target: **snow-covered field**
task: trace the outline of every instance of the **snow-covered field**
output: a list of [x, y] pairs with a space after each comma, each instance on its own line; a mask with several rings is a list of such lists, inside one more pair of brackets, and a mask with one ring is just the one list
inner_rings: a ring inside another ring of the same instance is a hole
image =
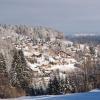
[[100, 100], [100, 90], [92, 90], [92, 91], [85, 93], [77, 93], [71, 94], [61, 95], [55, 96], [57, 95], [47, 96], [40, 96], [26, 97], [22, 97], [14, 99], [9, 99], [12, 100]]

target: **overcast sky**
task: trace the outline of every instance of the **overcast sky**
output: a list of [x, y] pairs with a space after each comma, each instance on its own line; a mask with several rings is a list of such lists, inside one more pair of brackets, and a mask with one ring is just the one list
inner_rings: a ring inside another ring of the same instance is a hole
[[47, 26], [52, 27], [59, 30], [67, 33], [76, 32], [100, 32], [100, 0], [0, 0], [0, 23], [3, 24], [26, 24], [35, 26], [39, 25], [38, 26], [42, 25], [43, 26]]

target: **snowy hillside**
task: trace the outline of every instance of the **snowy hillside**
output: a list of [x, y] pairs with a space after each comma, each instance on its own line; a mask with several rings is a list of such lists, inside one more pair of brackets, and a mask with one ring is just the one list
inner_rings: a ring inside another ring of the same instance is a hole
[[[21, 98], [13, 99], [13, 100], [100, 100], [100, 90], [92, 90], [92, 92], [88, 92], [88, 93], [75, 93], [75, 94], [66, 94], [66, 95], [59, 95], [59, 96], [54, 96], [54, 95], [49, 96], [48, 94], [47, 96], [36, 96], [36, 97], [33, 96], [33, 97], [20, 97]], [[9, 100], [10, 100], [10, 99]], [[12, 100], [12, 99], [11, 99]]]
[[[75, 43], [64, 38], [64, 34], [63, 33], [50, 28], [42, 27], [30, 27], [23, 25], [17, 26], [16, 24], [15, 26], [9, 25], [1, 25], [0, 28], [0, 44], [1, 60], [0, 64], [1, 70], [0, 76], [2, 79], [1, 84], [0, 97], [2, 98], [6, 98], [10, 97], [11, 98], [29, 95], [29, 96], [48, 95], [55, 95], [63, 93], [64, 94], [71, 93], [86, 92], [91, 90], [95, 88], [100, 88], [100, 47], [98, 44], [94, 49], [94, 47], [87, 44]], [[3, 88], [2, 89], [3, 85], [6, 89], [5, 83], [4, 85], [5, 81], [8, 88], [9, 87], [7, 90]], [[11, 93], [7, 92], [11, 90]], [[23, 91], [20, 94], [19, 91]], [[8, 79], [6, 76], [7, 73]]]

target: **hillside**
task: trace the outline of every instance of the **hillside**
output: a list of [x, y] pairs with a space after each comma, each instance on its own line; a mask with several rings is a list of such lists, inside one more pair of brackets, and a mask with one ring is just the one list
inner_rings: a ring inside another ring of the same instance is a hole
[[[79, 92], [88, 91], [95, 88], [100, 88], [100, 76], [99, 78], [100, 72], [100, 47], [98, 44], [94, 49], [94, 47], [87, 44], [75, 43], [66, 39], [63, 33], [53, 29], [45, 27], [34, 27], [23, 25], [18, 26], [18, 25], [12, 26], [14, 25], [0, 25], [0, 51], [1, 55], [0, 62], [1, 66], [0, 67], [1, 74], [0, 75], [1, 79], [0, 88], [1, 88], [0, 95], [1, 98], [13, 97], [17, 97], [25, 95], [38, 95], [51, 94], [51, 95], [64, 93], [62, 94]], [[14, 94], [9, 96], [9, 94], [5, 95], [6, 93], [10, 93], [10, 92]], [[2, 88], [5, 87], [3, 88], [9, 87], [7, 90]], [[10, 90], [12, 91], [8, 92], [6, 92]]]
[[97, 90], [94, 91], [93, 89], [93, 92], [83, 93], [69, 94], [56, 96], [52, 95], [53, 96], [44, 96], [30, 97], [23, 97], [15, 99], [13, 100], [21, 100], [19, 99], [23, 100], [27, 100], [25, 99], [32, 100], [99, 100], [100, 98], [100, 90], [95, 91]]

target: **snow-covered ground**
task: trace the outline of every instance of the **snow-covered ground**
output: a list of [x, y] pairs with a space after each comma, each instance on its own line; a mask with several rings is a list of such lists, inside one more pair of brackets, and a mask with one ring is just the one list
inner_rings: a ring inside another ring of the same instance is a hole
[[15, 99], [10, 99], [13, 100], [100, 100], [100, 90], [94, 89], [96, 90], [89, 91], [91, 92], [83, 93], [77, 93], [71, 94], [61, 95], [55, 96], [57, 95], [45, 96], [40, 96], [26, 97], [22, 97]]

